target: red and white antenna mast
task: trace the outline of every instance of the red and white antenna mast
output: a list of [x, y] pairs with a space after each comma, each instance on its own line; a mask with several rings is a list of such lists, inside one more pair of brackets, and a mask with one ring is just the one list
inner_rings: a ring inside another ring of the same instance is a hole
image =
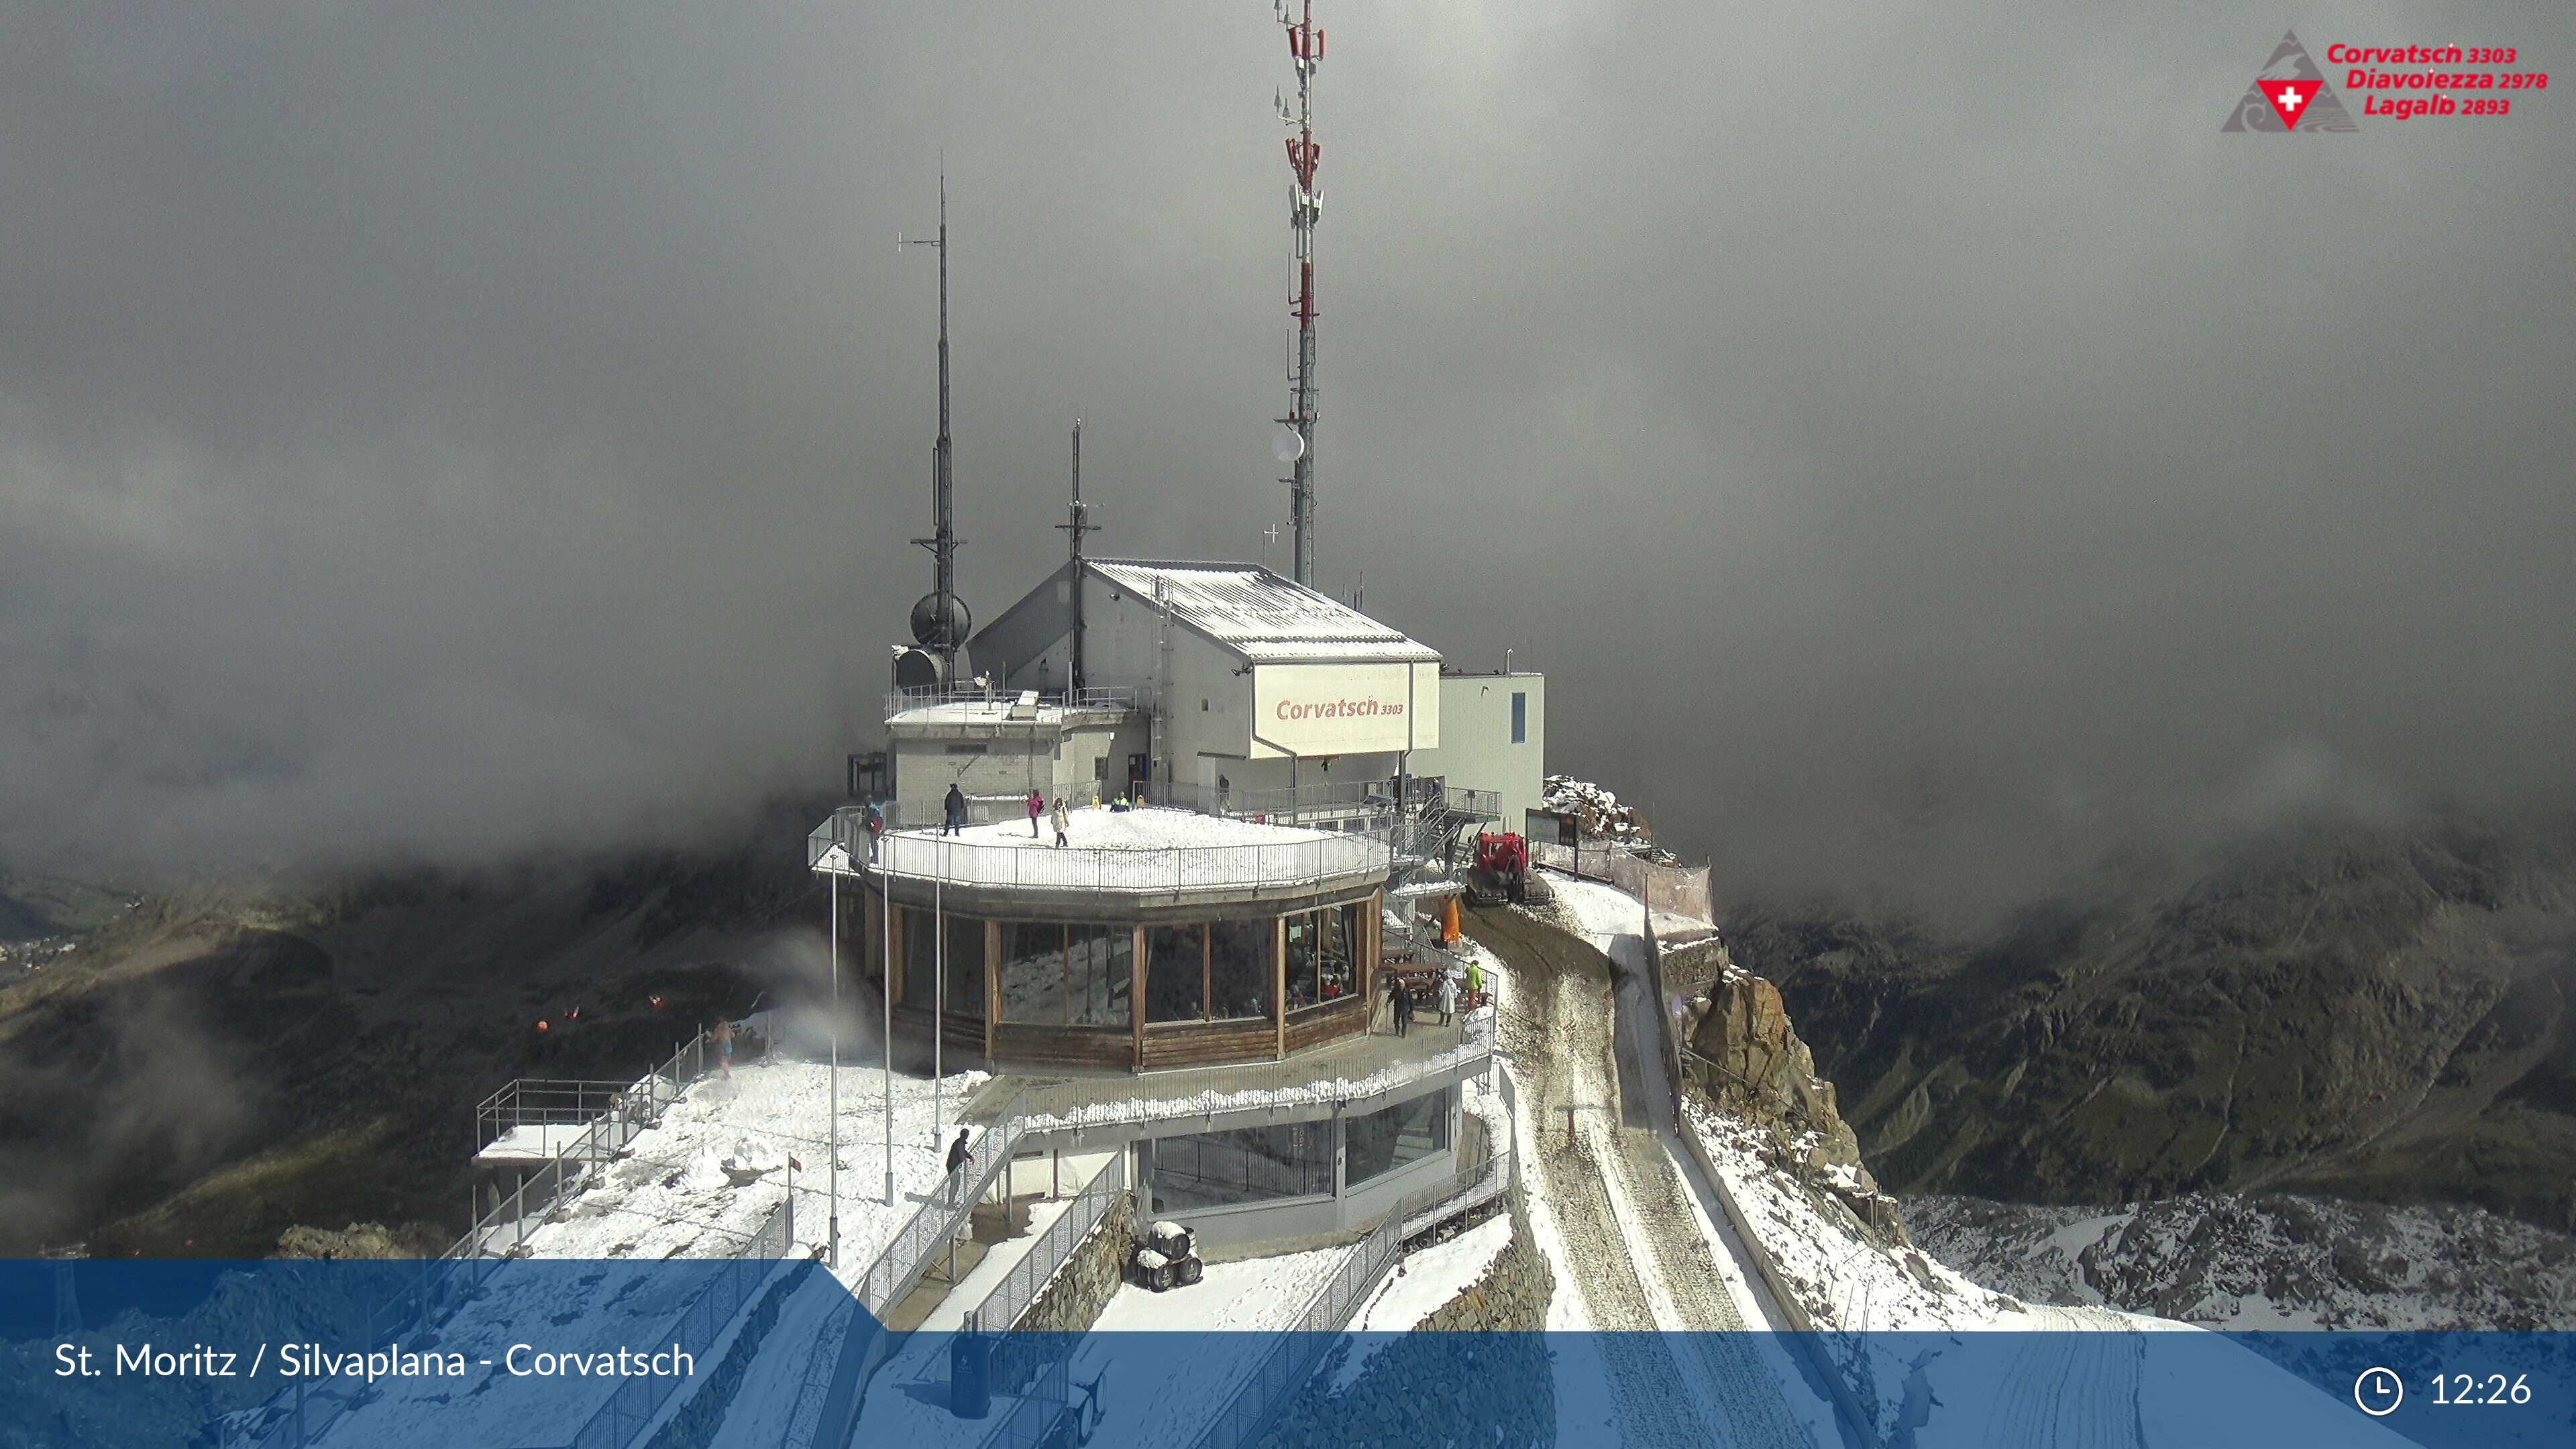
[[1296, 0], [1293, 14], [1288, 0], [1274, 0], [1274, 10], [1284, 27], [1296, 75], [1297, 99], [1293, 115], [1283, 97], [1274, 97], [1279, 118], [1296, 133], [1285, 142], [1293, 179], [1290, 193], [1293, 258], [1291, 314], [1297, 325], [1296, 351], [1290, 373], [1292, 399], [1275, 452], [1293, 471], [1289, 478], [1293, 548], [1292, 577], [1301, 584], [1314, 584], [1314, 433], [1318, 409], [1313, 240], [1322, 205], [1314, 180], [1321, 153], [1311, 127], [1311, 83], [1325, 49], [1325, 33], [1313, 24], [1313, 0]]

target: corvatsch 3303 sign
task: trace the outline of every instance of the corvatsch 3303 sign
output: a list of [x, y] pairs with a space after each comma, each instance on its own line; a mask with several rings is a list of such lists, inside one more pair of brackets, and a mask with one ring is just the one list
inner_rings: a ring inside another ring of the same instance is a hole
[[1439, 666], [1432, 662], [1258, 665], [1253, 676], [1252, 753], [1254, 757], [1316, 756], [1429, 749], [1439, 744]]

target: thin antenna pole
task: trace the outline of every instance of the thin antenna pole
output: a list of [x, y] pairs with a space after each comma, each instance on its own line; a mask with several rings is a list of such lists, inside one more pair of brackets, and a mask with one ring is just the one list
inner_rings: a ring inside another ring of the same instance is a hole
[[955, 537], [948, 311], [948, 236], [945, 212], [944, 158], [940, 169], [938, 231], [935, 239], [913, 239], [908, 244], [932, 246], [938, 251], [939, 321], [937, 364], [939, 426], [934, 448], [934, 535], [912, 541], [934, 553], [934, 584], [929, 621], [916, 620], [917, 641], [941, 659], [943, 683], [952, 681], [965, 618], [955, 590], [955, 554], [963, 541]]
[[830, 959], [832, 1020], [830, 1034], [831, 1054], [827, 1100], [828, 1201], [826, 1262], [833, 1267], [838, 1267], [838, 1133], [837, 1088], [838, 1082], [840, 977], [838, 883], [842, 872], [836, 869], [831, 876], [831, 934]]
[[1299, 12], [1291, 19], [1283, 2], [1279, 8], [1297, 77], [1297, 109], [1293, 118], [1282, 101], [1279, 118], [1297, 131], [1285, 144], [1292, 171], [1291, 212], [1293, 271], [1291, 313], [1297, 324], [1296, 350], [1291, 372], [1292, 398], [1288, 415], [1278, 420], [1296, 433], [1301, 445], [1291, 465], [1290, 510], [1294, 538], [1291, 577], [1310, 588], [1314, 582], [1315, 512], [1314, 439], [1318, 410], [1314, 230], [1320, 215], [1320, 199], [1314, 184], [1320, 156], [1311, 125], [1311, 81], [1324, 52], [1325, 34], [1313, 24], [1313, 0], [1297, 0]]
[[894, 1165], [894, 1116], [892, 1098], [894, 1075], [891, 1059], [892, 1027], [891, 1007], [892, 980], [897, 966], [892, 952], [890, 873], [881, 859], [877, 864], [881, 890], [880, 920], [883, 935], [880, 962], [884, 1012], [881, 1033], [884, 1080], [885, 1162], [885, 1202], [890, 1207], [896, 1203], [896, 1177]]
[[1085, 631], [1083, 601], [1083, 536], [1098, 529], [1088, 522], [1088, 507], [1080, 494], [1082, 419], [1076, 418], [1072, 427], [1072, 484], [1068, 523], [1055, 526], [1069, 535], [1070, 582], [1070, 626], [1068, 672], [1068, 697], [1079, 693], [1085, 686]]

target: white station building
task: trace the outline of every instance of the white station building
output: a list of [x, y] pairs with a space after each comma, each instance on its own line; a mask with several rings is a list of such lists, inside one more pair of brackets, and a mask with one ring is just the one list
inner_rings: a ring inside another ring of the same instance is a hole
[[981, 685], [894, 695], [886, 719], [898, 817], [905, 825], [933, 822], [952, 783], [991, 815], [1032, 791], [1080, 804], [1126, 795], [1223, 813], [1271, 813], [1309, 821], [1392, 801], [1399, 781], [1432, 781], [1494, 797], [1493, 815], [1513, 827], [1540, 799], [1544, 765], [1544, 681], [1538, 674], [1445, 675], [1438, 651], [1334, 599], [1253, 564], [1087, 559], [1062, 566], [970, 640], [968, 652]]

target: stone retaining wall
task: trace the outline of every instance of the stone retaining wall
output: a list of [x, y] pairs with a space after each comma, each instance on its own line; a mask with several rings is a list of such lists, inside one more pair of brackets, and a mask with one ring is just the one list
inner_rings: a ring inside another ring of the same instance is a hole
[[720, 1426], [768, 1333], [775, 1326], [786, 1298], [824, 1269], [816, 1267], [782, 1273], [751, 1310], [721, 1362], [703, 1380], [682, 1390], [690, 1396], [652, 1436], [646, 1449], [674, 1449], [707, 1444]]
[[1512, 1201], [1513, 1237], [1480, 1279], [1433, 1313], [1418, 1326], [1423, 1330], [1485, 1332], [1543, 1332], [1555, 1285], [1552, 1271], [1534, 1242], [1517, 1194]]
[[1137, 1237], [1133, 1192], [1120, 1195], [1088, 1238], [1071, 1255], [1011, 1329], [1027, 1332], [1081, 1332], [1089, 1329], [1120, 1286], [1128, 1255]]

